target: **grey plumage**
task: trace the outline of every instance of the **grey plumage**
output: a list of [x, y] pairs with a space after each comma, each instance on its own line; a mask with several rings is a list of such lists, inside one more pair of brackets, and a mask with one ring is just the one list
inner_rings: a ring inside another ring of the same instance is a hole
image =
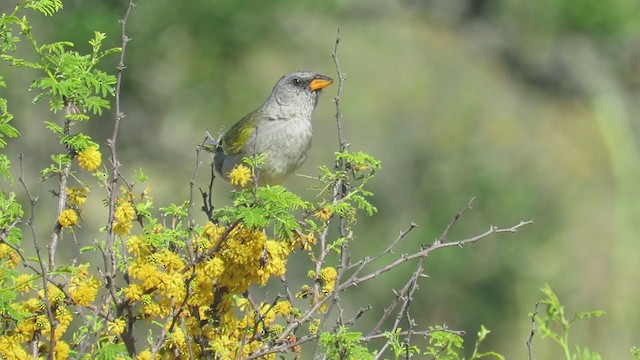
[[312, 114], [316, 106], [321, 89], [331, 84], [333, 80], [326, 76], [307, 71], [298, 71], [283, 76], [275, 85], [270, 95], [261, 107], [248, 114], [230, 128], [223, 136], [215, 151], [214, 160], [214, 167], [218, 175], [228, 181], [228, 173], [246, 157], [262, 154], [266, 155], [265, 163], [257, 171], [258, 185], [268, 185], [279, 184], [303, 164], [307, 157], [312, 143]]

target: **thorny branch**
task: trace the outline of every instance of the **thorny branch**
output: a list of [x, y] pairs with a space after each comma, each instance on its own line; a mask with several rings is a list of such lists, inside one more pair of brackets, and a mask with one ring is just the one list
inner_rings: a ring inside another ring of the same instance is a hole
[[[126, 68], [124, 61], [128, 42], [131, 40], [126, 34], [126, 25], [131, 12], [136, 5], [132, 0], [130, 0], [127, 9], [123, 18], [119, 21], [121, 33], [121, 49], [119, 61], [117, 67], [117, 80], [115, 90], [115, 114], [113, 131], [111, 138], [106, 141], [111, 151], [111, 173], [106, 185], [109, 199], [108, 204], [108, 217], [106, 229], [106, 241], [102, 254], [105, 267], [104, 276], [106, 282], [106, 286], [115, 304], [118, 305], [123, 301], [117, 296], [116, 292], [115, 277], [117, 269], [117, 259], [113, 250], [115, 239], [114, 229], [116, 202], [118, 192], [117, 187], [120, 176], [120, 164], [118, 160], [116, 144], [121, 120], [125, 117], [121, 107], [121, 93], [123, 72]], [[133, 338], [133, 323], [135, 319], [129, 317], [126, 328], [122, 336], [128, 351], [131, 354], [135, 353], [135, 342]], [[118, 316], [121, 316], [122, 307], [118, 306]]]
[[527, 340], [526, 339], [526, 344], [528, 352], [528, 358], [529, 360], [533, 360], [532, 350], [533, 338], [536, 332], [536, 318], [539, 312], [539, 308], [540, 300], [538, 300], [535, 304], [534, 312], [531, 315], [531, 323], [530, 334]]
[[[50, 334], [54, 334], [57, 327], [58, 323], [54, 316], [53, 310], [49, 295], [49, 290], [47, 284], [51, 281], [46, 268], [44, 261], [42, 257], [34, 221], [35, 217], [35, 208], [38, 198], [33, 196], [32, 195], [26, 183], [24, 176], [24, 167], [23, 154], [19, 154], [20, 166], [20, 172], [19, 181], [23, 187], [30, 203], [30, 211], [27, 223], [31, 232], [32, 237], [40, 270], [36, 272], [42, 275], [43, 289], [44, 297], [43, 301], [45, 305], [47, 317], [50, 325]], [[56, 344], [56, 340], [55, 336], [50, 336], [49, 343], [50, 348], [54, 349]], [[34, 346], [32, 349], [32, 358], [38, 358], [38, 347]], [[47, 357], [49, 360], [53, 360], [53, 351], [51, 351]]]

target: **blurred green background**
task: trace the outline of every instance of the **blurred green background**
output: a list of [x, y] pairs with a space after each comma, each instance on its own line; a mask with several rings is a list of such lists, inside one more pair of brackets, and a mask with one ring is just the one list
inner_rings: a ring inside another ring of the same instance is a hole
[[[371, 185], [379, 213], [359, 222], [353, 258], [377, 253], [414, 220], [419, 226], [397, 252], [408, 252], [437, 238], [454, 213], [475, 196], [474, 210], [466, 215], [449, 237], [452, 241], [484, 231], [491, 225], [509, 226], [530, 218], [536, 222], [515, 235], [503, 235], [471, 246], [434, 253], [427, 261], [426, 272], [431, 277], [422, 281], [412, 314], [421, 326], [446, 323], [450, 328], [467, 330], [470, 343], [481, 323], [493, 331], [485, 346], [514, 359], [525, 359], [531, 312], [545, 282], [555, 289], [569, 312], [601, 308], [607, 315], [575, 327], [574, 341], [602, 354], [605, 359], [630, 358], [628, 348], [640, 344], [640, 168], [638, 91], [640, 83], [640, 3], [635, 0], [557, 0], [253, 1], [176, 2], [167, 0], [139, 1], [130, 18], [123, 93], [125, 117], [119, 139], [120, 159], [130, 175], [141, 167], [149, 177], [157, 205], [186, 200], [195, 160], [195, 145], [203, 139], [205, 127], [215, 134], [263, 102], [277, 79], [286, 72], [305, 68], [336, 77], [330, 54], [339, 27], [343, 41], [339, 51], [342, 69], [348, 76], [342, 99], [346, 137], [353, 149], [368, 152], [382, 161], [383, 169]], [[40, 196], [42, 209], [47, 209], [49, 183], [37, 186], [37, 171], [48, 164], [48, 154], [61, 151], [41, 122], [51, 118], [44, 103], [33, 107], [26, 88], [36, 75], [0, 66], [7, 79], [9, 104], [23, 137], [9, 144], [11, 154], [25, 153], [29, 175]], [[118, 22], [127, 6], [123, 1], [65, 1], [65, 10], [52, 18], [33, 17], [41, 41], [72, 40], [83, 51], [95, 30], [107, 32], [109, 46], [119, 46]], [[314, 148], [300, 174], [315, 175], [320, 164], [331, 164], [337, 145], [332, 86], [324, 92], [314, 118]], [[345, 296], [353, 312], [367, 302], [375, 308], [359, 325], [362, 330], [371, 325], [413, 269], [407, 265]], [[104, 147], [112, 127], [111, 114], [84, 128]], [[299, 177], [289, 180], [286, 187], [313, 201], [312, 181]], [[83, 215], [87, 224], [98, 224], [106, 218], [99, 192], [92, 194], [97, 207]], [[554, 346], [537, 338], [533, 344], [537, 359], [561, 358]], [[226, 203], [231, 186], [217, 182], [215, 203]], [[40, 211], [42, 232], [48, 231], [46, 210]], [[105, 69], [115, 72], [116, 56], [105, 62]], [[79, 242], [102, 235], [78, 232]], [[206, 167], [198, 179], [198, 186], [206, 187]]]

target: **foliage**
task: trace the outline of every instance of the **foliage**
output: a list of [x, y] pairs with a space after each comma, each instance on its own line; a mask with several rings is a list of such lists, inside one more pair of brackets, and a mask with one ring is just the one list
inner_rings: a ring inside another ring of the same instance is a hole
[[537, 321], [543, 338], [548, 337], [555, 341], [561, 347], [565, 360], [600, 360], [601, 356], [595, 352], [591, 352], [586, 348], [581, 348], [577, 345], [573, 352], [569, 343], [569, 332], [573, 324], [576, 320], [587, 319], [604, 316], [604, 311], [593, 311], [576, 313], [570, 320], [566, 317], [564, 308], [561, 304], [558, 297], [553, 291], [547, 283], [541, 290], [545, 296], [541, 302], [546, 306], [546, 310], [542, 316], [537, 317]]
[[375, 359], [374, 355], [369, 352], [367, 348], [361, 345], [362, 338], [362, 334], [358, 332], [349, 332], [347, 328], [343, 326], [338, 328], [337, 332], [326, 332], [321, 334], [320, 339], [320, 343], [326, 350], [327, 359], [332, 360], [360, 360]]
[[[119, 84], [116, 76], [100, 70], [101, 59], [127, 48], [102, 49], [106, 35], [95, 31], [89, 55], [78, 53], [71, 42], [62, 41], [39, 45], [24, 11], [30, 9], [49, 17], [62, 8], [60, 0], [24, 0], [0, 20], [0, 58], [15, 67], [35, 70], [39, 75], [29, 88], [38, 92], [33, 101], [47, 100], [52, 114], [65, 114], [43, 124], [59, 142], [60, 153], [51, 155], [52, 164], [41, 171], [42, 181], [54, 182], [57, 210], [48, 214], [54, 225], [46, 247], [36, 234], [33, 213], [38, 201], [29, 190], [30, 183], [20, 175], [19, 179], [29, 201], [30, 215], [27, 221], [14, 193], [0, 192], [0, 307], [4, 320], [0, 326], [0, 357], [26, 358], [145, 359], [157, 358], [272, 358], [289, 352], [300, 357], [302, 343], [318, 341], [330, 359], [366, 359], [375, 357], [365, 346], [372, 338], [341, 324], [330, 331], [322, 331], [342, 292], [358, 284], [355, 279], [373, 278], [393, 265], [359, 278], [358, 274], [371, 260], [362, 260], [360, 268], [349, 262], [348, 246], [356, 239], [352, 231], [361, 214], [372, 215], [376, 212], [367, 185], [381, 167], [380, 162], [366, 153], [345, 149], [335, 154], [335, 167], [320, 166], [316, 189], [319, 194], [314, 202], [307, 201], [279, 186], [248, 188], [231, 192], [232, 204], [206, 212], [208, 219], [196, 220], [193, 197], [157, 208], [143, 171], [138, 169], [129, 180], [127, 171], [118, 163], [115, 136], [107, 142], [111, 149], [111, 168], [104, 167], [98, 143], [74, 127], [109, 108]], [[410, 344], [409, 337], [398, 327], [385, 337], [396, 358], [425, 355], [438, 359], [461, 359], [462, 339], [459, 334], [440, 326], [421, 332], [430, 339], [426, 350]], [[96, 186], [106, 192], [102, 204], [109, 214], [105, 225], [85, 224], [100, 229], [105, 238], [91, 241], [77, 235], [89, 196]], [[78, 254], [103, 258], [99, 273], [91, 262], [58, 264], [57, 245], [67, 236], [79, 243]], [[248, 184], [261, 165], [261, 156], [246, 159], [231, 180], [241, 187]], [[306, 255], [308, 269], [291, 274], [304, 283], [294, 286], [287, 285], [287, 262], [294, 251]], [[0, 148], [6, 144], [3, 139], [20, 135], [11, 125], [6, 99], [0, 101]], [[36, 257], [28, 257], [22, 245], [22, 224], [30, 228]], [[257, 301], [254, 289], [271, 283], [282, 283], [282, 293], [265, 295]], [[494, 352], [480, 353], [478, 348], [489, 332], [482, 326], [471, 358], [502, 357]], [[5, 181], [12, 181], [8, 157], [1, 155], [0, 170]], [[24, 39], [35, 60], [14, 54]], [[77, 315], [83, 320], [79, 326], [71, 325]], [[15, 269], [20, 263], [24, 266], [24, 274]], [[116, 114], [116, 129], [122, 114]], [[339, 254], [337, 261], [329, 254]]]

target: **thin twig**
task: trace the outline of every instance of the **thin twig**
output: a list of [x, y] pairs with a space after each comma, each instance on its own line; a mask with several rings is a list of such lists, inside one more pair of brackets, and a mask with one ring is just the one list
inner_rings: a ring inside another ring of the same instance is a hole
[[532, 349], [533, 338], [536, 332], [536, 316], [537, 316], [539, 312], [539, 308], [540, 300], [538, 300], [537, 302], [536, 300], [534, 311], [531, 316], [531, 324], [530, 333], [528, 339], [526, 340], [526, 344], [528, 352], [528, 360], [533, 360], [533, 356]]
[[202, 167], [202, 163], [200, 160], [200, 154], [204, 146], [208, 139], [208, 136], [205, 137], [200, 145], [196, 147], [196, 155], [195, 164], [191, 179], [189, 183], [189, 196], [187, 212], [188, 211], [187, 221], [189, 232], [189, 238], [187, 242], [187, 247], [189, 258], [192, 262], [194, 261], [196, 256], [195, 251], [195, 245], [194, 247], [195, 239], [194, 228], [195, 224], [193, 219], [194, 193], [196, 178], [200, 168]]
[[339, 290], [343, 291], [349, 287], [358, 285], [366, 281], [376, 278], [392, 269], [393, 269], [402, 264], [417, 258], [425, 257], [432, 252], [442, 248], [451, 247], [462, 247], [467, 244], [471, 244], [490, 236], [501, 233], [514, 233], [524, 226], [534, 223], [530, 220], [528, 221], [521, 221], [520, 223], [510, 227], [504, 228], [499, 228], [495, 226], [490, 226], [489, 230], [469, 238], [457, 241], [447, 242], [439, 242], [437, 241], [430, 245], [415, 253], [407, 255], [403, 255], [395, 261], [365, 276], [353, 278], [339, 286]]
[[[49, 347], [51, 350], [46, 358], [52, 360], [56, 343], [55, 331], [58, 325], [58, 323], [54, 316], [49, 294], [48, 282], [50, 282], [44, 262], [42, 257], [34, 221], [35, 217], [35, 207], [38, 200], [38, 197], [33, 197], [26, 183], [24, 176], [24, 166], [23, 155], [21, 152], [19, 156], [20, 168], [20, 172], [19, 181], [23, 187], [30, 203], [30, 211], [27, 223], [30, 229], [40, 269], [39, 273], [42, 275], [43, 287], [43, 299], [47, 316], [50, 326]], [[32, 355], [34, 358], [38, 358], [38, 348], [34, 346]]]
[[[117, 80], [115, 90], [115, 110], [114, 125], [112, 135], [107, 141], [107, 144], [111, 150], [111, 161], [112, 169], [106, 188], [108, 192], [109, 199], [108, 204], [108, 216], [106, 230], [106, 239], [104, 249], [102, 252], [105, 269], [104, 276], [106, 283], [106, 287], [116, 306], [119, 317], [125, 309], [119, 306], [122, 302], [116, 293], [116, 288], [115, 279], [117, 268], [117, 259], [113, 250], [115, 239], [115, 235], [114, 230], [116, 201], [118, 192], [117, 188], [117, 184], [120, 178], [120, 165], [117, 154], [117, 141], [120, 123], [125, 116], [122, 110], [121, 101], [121, 94], [123, 73], [126, 68], [124, 61], [128, 42], [131, 40], [126, 34], [126, 27], [127, 21], [135, 5], [134, 0], [130, 0], [123, 18], [119, 21], [121, 33], [121, 49], [119, 61], [117, 67]], [[134, 318], [129, 316], [127, 325], [122, 337], [128, 351], [131, 355], [135, 354], [135, 341], [132, 334]]]
[[[59, 175], [58, 202], [57, 206], [56, 219], [58, 219], [61, 213], [65, 210], [67, 198], [66, 191], [68, 179], [72, 163], [68, 162], [63, 165]], [[57, 247], [57, 245], [62, 233], [62, 225], [56, 220], [48, 246], [49, 271], [53, 271], [55, 268], [55, 258]], [[81, 111], [71, 102], [68, 102], [65, 106], [65, 117], [63, 129], [64, 136], [69, 136], [70, 134], [71, 121], [68, 115], [77, 114]], [[65, 145], [67, 155], [72, 156], [73, 150], [69, 144]]]
[[441, 242], [445, 241], [446, 238], [450, 231], [453, 227], [467, 211], [472, 209], [472, 206], [475, 199], [475, 197], [472, 197], [464, 208], [456, 213], [450, 222], [445, 228], [443, 232], [438, 238], [435, 242]]

